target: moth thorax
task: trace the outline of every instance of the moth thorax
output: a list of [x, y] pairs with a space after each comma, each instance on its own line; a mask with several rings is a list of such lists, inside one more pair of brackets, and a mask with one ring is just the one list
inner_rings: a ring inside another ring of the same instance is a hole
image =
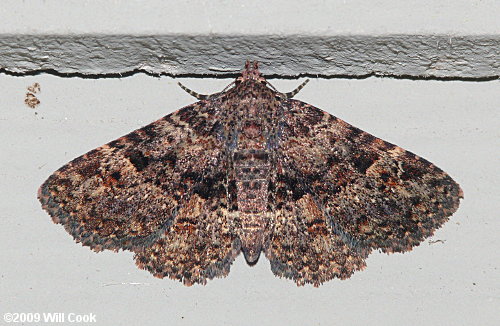
[[246, 121], [243, 126], [243, 133], [246, 137], [251, 138], [251, 139], [256, 138], [262, 135], [262, 124], [257, 121], [253, 120], [251, 121]]

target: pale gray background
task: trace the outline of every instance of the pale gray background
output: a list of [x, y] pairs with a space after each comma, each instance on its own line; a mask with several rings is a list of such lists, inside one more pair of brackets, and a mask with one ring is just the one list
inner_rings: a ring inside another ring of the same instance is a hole
[[[178, 87], [171, 78], [154, 78], [142, 75], [121, 79], [94, 80], [70, 79], [43, 75], [25, 78], [0, 76], [0, 85], [3, 94], [0, 106], [1, 154], [0, 180], [2, 203], [0, 236], [1, 246], [0, 311], [45, 312], [49, 311], [95, 312], [101, 325], [130, 323], [152, 325], [165, 321], [169, 325], [356, 325], [365, 324], [398, 325], [494, 325], [499, 306], [498, 173], [498, 116], [500, 86], [498, 81], [481, 83], [473, 82], [410, 81], [372, 78], [365, 80], [314, 80], [296, 97], [326, 110], [367, 131], [421, 155], [445, 170], [462, 186], [466, 196], [458, 211], [431, 240], [444, 240], [434, 244], [425, 242], [410, 253], [390, 255], [375, 253], [368, 258], [368, 268], [345, 281], [334, 280], [317, 289], [308, 286], [297, 288], [293, 282], [274, 277], [264, 256], [254, 268], [247, 266], [242, 256], [238, 257], [228, 277], [209, 282], [207, 286], [185, 287], [176, 281], [155, 279], [150, 274], [135, 267], [131, 253], [95, 253], [75, 243], [62, 227], [53, 224], [36, 199], [37, 188], [54, 170], [79, 155], [192, 102], [192, 98]], [[220, 91], [231, 80], [181, 79], [185, 84], [201, 92]], [[36, 81], [41, 84], [40, 105], [35, 111], [23, 104], [25, 87]], [[290, 91], [299, 82], [272, 80], [280, 90]]]
[[[0, 74], [0, 253], [0, 312], [35, 312], [96, 313], [98, 325], [403, 325], [497, 325], [500, 306], [499, 199], [500, 85], [498, 80], [486, 82], [458, 81], [415, 81], [386, 78], [313, 80], [296, 98], [317, 106], [362, 129], [424, 157], [448, 172], [463, 188], [465, 196], [457, 213], [434, 236], [409, 253], [388, 255], [375, 252], [368, 259], [367, 268], [346, 281], [332, 280], [319, 288], [297, 287], [290, 281], [274, 277], [264, 256], [255, 267], [248, 267], [241, 255], [235, 262], [228, 277], [211, 281], [205, 286], [186, 287], [177, 281], [157, 279], [147, 272], [136, 268], [129, 252], [97, 254], [75, 243], [61, 226], [53, 224], [36, 199], [37, 188], [52, 172], [73, 158], [195, 101], [175, 84], [177, 80], [202, 93], [218, 92], [230, 83], [230, 79], [187, 79], [157, 78], [139, 74], [124, 78], [100, 79], [64, 78], [46, 74], [16, 77]], [[63, 8], [55, 1], [6, 2], [0, 13], [9, 20], [0, 20], [0, 30], [11, 35], [59, 33], [73, 39], [76, 32], [141, 34], [171, 32], [202, 33], [259, 33], [337, 35], [384, 35], [388, 33], [466, 34], [499, 34], [496, 1], [408, 1], [405, 5], [392, 1], [315, 1], [299, 10], [280, 1], [254, 7], [242, 2], [220, 1], [216, 4], [193, 1], [170, 10], [156, 1], [147, 6], [141, 1], [108, 1], [105, 6], [89, 1], [69, 3]], [[40, 104], [35, 110], [23, 105], [26, 88], [35, 82], [41, 83]], [[281, 91], [289, 91], [302, 81], [272, 79], [272, 83]], [[263, 57], [263, 71], [274, 72], [273, 59], [286, 61], [283, 55]], [[10, 53], [10, 57], [39, 64], [40, 60]], [[217, 17], [234, 18], [239, 23], [222, 23]], [[492, 65], [489, 76], [498, 75], [498, 65]], [[176, 65], [189, 72], [190, 66], [176, 60]], [[236, 60], [226, 64], [238, 68], [244, 64]], [[300, 63], [300, 52], [288, 61]], [[5, 64], [0, 54], [0, 67], [13, 68]]]

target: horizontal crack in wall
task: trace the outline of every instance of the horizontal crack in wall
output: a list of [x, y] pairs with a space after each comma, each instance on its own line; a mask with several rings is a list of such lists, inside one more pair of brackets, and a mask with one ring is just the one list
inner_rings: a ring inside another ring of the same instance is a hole
[[[48, 74], [64, 78], [100, 79], [108, 79], [129, 77], [138, 74], [144, 74], [155, 77], [162, 76], [167, 76], [177, 78], [213, 78], [220, 79], [235, 78], [239, 76], [239, 73], [229, 74], [180, 74], [174, 75], [166, 72], [158, 73], [154, 73], [144, 70], [136, 69], [136, 70], [120, 73], [86, 74], [77, 72], [71, 73], [62, 73], [52, 69], [21, 72], [14, 72], [4, 69], [0, 69], [0, 74], [20, 77], [27, 76], [35, 76], [43, 74]], [[496, 75], [480, 77], [454, 77], [422, 76], [400, 75], [392, 75], [386, 74], [380, 75], [376, 74], [356, 75], [330, 75], [310, 74], [304, 73], [293, 76], [283, 76], [276, 74], [266, 75], [266, 79], [289, 79], [310, 78], [333, 79], [349, 79], [358, 80], [370, 78], [381, 78], [415, 80], [430, 80], [453, 81], [464, 81], [485, 82], [500, 79], [500, 75]]]

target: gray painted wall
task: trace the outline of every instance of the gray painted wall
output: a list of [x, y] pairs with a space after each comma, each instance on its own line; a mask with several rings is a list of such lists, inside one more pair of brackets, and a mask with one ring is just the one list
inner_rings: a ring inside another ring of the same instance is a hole
[[[500, 305], [499, 274], [498, 166], [500, 90], [498, 60], [500, 30], [498, 1], [345, 1], [280, 1], [272, 2], [192, 1], [180, 3], [169, 1], [64, 1], [4, 1], [0, 14], [0, 86], [3, 91], [0, 100], [0, 246], [0, 313], [31, 312], [95, 313], [98, 325], [130, 324], [157, 325], [436, 325], [495, 325]], [[279, 80], [279, 76], [317, 75], [339, 78], [315, 78], [295, 97], [316, 106], [360, 128], [422, 156], [444, 169], [462, 186], [465, 196], [457, 213], [434, 236], [407, 254], [371, 254], [367, 268], [346, 281], [334, 280], [317, 289], [310, 287], [297, 288], [292, 281], [275, 279], [264, 256], [255, 267], [248, 267], [240, 255], [227, 278], [212, 281], [206, 286], [185, 287], [176, 281], [160, 280], [134, 266], [131, 253], [93, 252], [75, 243], [62, 227], [53, 224], [36, 199], [37, 188], [52, 172], [75, 157], [195, 101], [175, 84], [179, 81], [202, 94], [220, 91], [233, 79], [151, 77], [135, 70], [176, 75], [235, 74], [247, 58], [262, 60], [264, 72], [274, 76], [273, 85], [284, 92], [293, 89], [301, 80]], [[41, 103], [33, 109], [23, 104], [27, 88], [37, 81], [42, 89], [36, 95]], [[366, 74], [404, 78], [355, 78]], [[425, 80], [424, 76], [442, 80]]]

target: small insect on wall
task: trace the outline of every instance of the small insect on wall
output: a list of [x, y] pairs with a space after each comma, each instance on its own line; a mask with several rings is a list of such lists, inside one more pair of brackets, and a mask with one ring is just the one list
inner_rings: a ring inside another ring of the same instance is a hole
[[256, 63], [247, 62], [241, 75], [227, 91], [204, 96], [187, 90], [200, 100], [142, 128], [76, 158], [51, 175], [40, 188], [38, 196], [44, 209], [78, 241], [96, 251], [124, 249], [134, 251], [137, 265], [158, 277], [177, 279], [188, 285], [227, 275], [234, 259], [242, 251], [248, 264], [256, 264], [262, 251], [270, 261], [273, 274], [294, 280], [299, 286], [311, 282], [315, 287], [335, 277], [345, 279], [365, 266], [365, 259], [374, 248], [390, 253], [409, 251], [442, 226], [457, 209], [463, 194], [458, 184], [446, 173], [421, 157], [371, 135], [315, 107], [292, 98], [304, 85], [289, 93], [280, 93], [267, 84]]

